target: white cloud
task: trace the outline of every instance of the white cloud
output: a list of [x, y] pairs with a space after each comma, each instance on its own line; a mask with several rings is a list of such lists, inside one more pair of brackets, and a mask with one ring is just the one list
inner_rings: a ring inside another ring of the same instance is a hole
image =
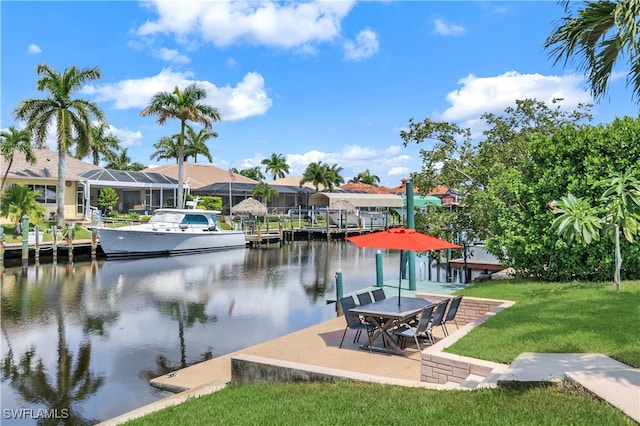
[[41, 53], [42, 51], [42, 49], [36, 44], [32, 44], [34, 43], [28, 45], [27, 51], [29, 54], [36, 55]]
[[474, 129], [480, 122], [479, 118], [484, 112], [502, 113], [507, 106], [514, 106], [516, 100], [533, 99], [550, 103], [553, 98], [563, 98], [562, 108], [569, 110], [575, 108], [578, 103], [591, 103], [591, 97], [582, 87], [583, 79], [573, 74], [558, 76], [546, 76], [539, 74], [522, 74], [512, 71], [498, 76], [481, 78], [471, 74], [459, 80], [461, 88], [448, 93], [446, 97], [451, 106], [442, 113], [437, 115], [437, 119], [447, 121], [463, 123], [465, 127], [472, 127], [472, 132], [477, 133]]
[[141, 145], [143, 137], [142, 133], [139, 131], [134, 131], [123, 129], [117, 128], [110, 124], [108, 129], [106, 133], [110, 134], [118, 138], [122, 147], [138, 146]]
[[286, 48], [299, 48], [312, 43], [330, 41], [339, 36], [341, 29], [341, 21], [353, 7], [355, 1], [267, 2], [206, 1], [172, 2], [160, 0], [152, 0], [144, 4], [150, 8], [156, 10], [159, 15], [157, 21], [148, 21], [137, 29], [137, 34], [141, 36], [149, 36], [157, 33], [174, 34], [177, 40], [185, 40], [192, 35], [220, 47], [240, 42]]
[[207, 91], [207, 98], [203, 101], [219, 109], [223, 121], [235, 121], [258, 115], [264, 114], [272, 105], [272, 101], [268, 96], [264, 87], [264, 79], [260, 74], [252, 72], [246, 74], [243, 79], [234, 86], [219, 87], [208, 81], [193, 80], [193, 72], [175, 72], [169, 69], [164, 69], [157, 75], [145, 78], [124, 80], [117, 83], [100, 86], [87, 86], [83, 89], [83, 93], [95, 96], [98, 102], [113, 102], [114, 109], [126, 109], [133, 108], [142, 109], [147, 106], [149, 101], [154, 94], [163, 91], [172, 92], [176, 86], [183, 88], [194, 82]]
[[180, 53], [175, 49], [160, 48], [155, 54], [155, 56], [163, 60], [170, 62], [178, 63], [182, 64], [189, 63], [190, 61], [189, 57], [185, 55]]
[[466, 29], [459, 25], [446, 23], [443, 19], [434, 19], [434, 29], [435, 33], [440, 35], [447, 36], [451, 36], [462, 35], [466, 33]]
[[345, 58], [348, 60], [357, 61], [371, 57], [379, 51], [379, 44], [377, 35], [374, 31], [366, 29], [359, 32], [356, 37], [355, 41], [349, 40], [345, 41], [343, 46], [345, 54]]

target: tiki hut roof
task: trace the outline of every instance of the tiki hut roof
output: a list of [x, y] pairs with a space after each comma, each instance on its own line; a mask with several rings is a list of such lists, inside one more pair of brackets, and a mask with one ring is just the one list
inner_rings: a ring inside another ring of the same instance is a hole
[[267, 208], [264, 204], [257, 200], [251, 197], [249, 197], [237, 204], [232, 207], [231, 210], [232, 214], [246, 215], [257, 216], [265, 216], [267, 213]]

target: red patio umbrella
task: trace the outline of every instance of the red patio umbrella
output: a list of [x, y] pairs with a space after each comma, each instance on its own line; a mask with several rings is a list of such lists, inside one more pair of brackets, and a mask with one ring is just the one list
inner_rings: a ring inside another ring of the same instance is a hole
[[[454, 248], [462, 248], [462, 246], [448, 242], [432, 236], [418, 232], [414, 229], [398, 228], [393, 228], [388, 230], [374, 233], [350, 237], [345, 238], [359, 247], [389, 249], [394, 249], [404, 251], [427, 251]], [[400, 273], [399, 282], [399, 297], [398, 301], [400, 301], [400, 295], [402, 275]], [[400, 268], [402, 270], [402, 261]]]

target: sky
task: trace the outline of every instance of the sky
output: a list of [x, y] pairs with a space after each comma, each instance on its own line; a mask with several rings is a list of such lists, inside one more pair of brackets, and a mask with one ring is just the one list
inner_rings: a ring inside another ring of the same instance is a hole
[[[331, 1], [237, 2], [215, 1], [174, 2], [166, 0], [136, 1], [4, 1], [0, 1], [1, 39], [1, 72], [0, 128], [25, 127], [12, 116], [18, 101], [45, 96], [36, 88], [36, 65], [45, 64], [61, 73], [70, 66], [99, 68], [103, 77], [82, 88], [75, 96], [94, 102], [103, 110], [111, 133], [118, 137], [132, 159], [147, 166], [167, 163], [149, 159], [159, 138], [179, 133], [179, 121], [173, 119], [159, 126], [155, 118], [139, 116], [154, 94], [195, 83], [208, 92], [204, 102], [220, 110], [221, 120], [212, 126], [219, 136], [207, 142], [215, 166], [240, 170], [260, 165], [261, 160], [275, 153], [285, 156], [292, 175], [302, 175], [308, 164], [318, 161], [341, 166], [345, 181], [366, 170], [380, 178], [380, 184], [391, 187], [421, 168], [420, 149], [430, 149], [431, 140], [405, 147], [399, 133], [408, 129], [409, 119], [446, 121], [470, 128], [475, 136], [482, 133], [481, 115], [486, 112], [501, 113], [518, 99], [534, 98], [545, 102], [563, 97], [562, 107], [572, 109], [579, 103], [593, 103], [594, 123], [609, 123], [616, 117], [639, 115], [626, 82], [624, 63], [617, 66], [606, 97], [595, 104], [582, 74], [574, 62], [554, 64], [543, 44], [564, 12], [556, 1], [516, 2], [461, 1], [455, 2], [419, 1]], [[50, 134], [50, 146], [55, 150], [54, 131]], [[200, 156], [198, 163], [209, 162]]]

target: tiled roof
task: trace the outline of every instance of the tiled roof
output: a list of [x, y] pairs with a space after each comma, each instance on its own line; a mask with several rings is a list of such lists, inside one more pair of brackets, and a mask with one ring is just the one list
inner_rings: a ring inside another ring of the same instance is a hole
[[[30, 164], [22, 153], [16, 151], [8, 175], [9, 178], [32, 178], [53, 179], [57, 180], [58, 174], [58, 152], [46, 149], [33, 149], [36, 159], [36, 165]], [[87, 171], [100, 169], [100, 167], [94, 165], [75, 158], [67, 154], [65, 166], [65, 180], [81, 180], [80, 175]], [[6, 170], [5, 167], [8, 167], [8, 162], [4, 157], [0, 155], [0, 170]]]

